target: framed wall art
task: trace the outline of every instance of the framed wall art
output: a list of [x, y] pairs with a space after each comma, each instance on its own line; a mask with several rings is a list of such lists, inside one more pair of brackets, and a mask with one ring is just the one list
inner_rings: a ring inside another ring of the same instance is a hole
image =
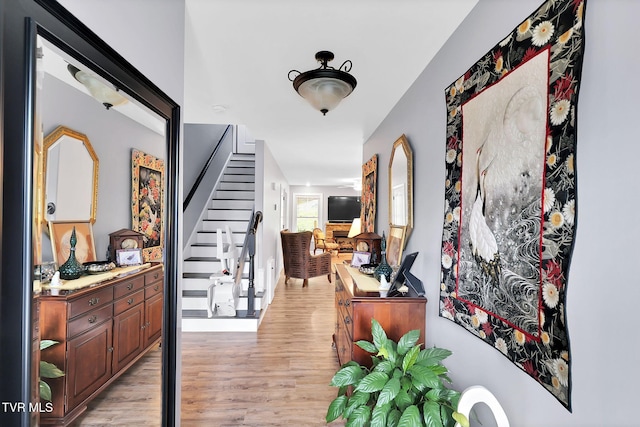
[[132, 229], [143, 234], [143, 243], [142, 254], [144, 262], [161, 260], [163, 256], [164, 228], [164, 177], [165, 165], [163, 160], [134, 149], [132, 155]]
[[362, 166], [362, 185], [361, 208], [361, 216], [362, 232], [369, 232], [373, 233], [375, 228], [376, 200], [377, 176], [377, 154], [376, 154]]
[[576, 186], [575, 165], [577, 105], [584, 46], [584, 0], [550, 0], [543, 4], [446, 89], [447, 116], [445, 210], [442, 245], [440, 315], [455, 322], [493, 347], [539, 383], [571, 411], [571, 357], [565, 310], [567, 281], [576, 225]]
[[352, 256], [351, 267], [359, 267], [366, 264], [369, 264], [371, 256], [371, 252], [354, 251]]
[[391, 225], [387, 239], [386, 250], [386, 255], [387, 263], [392, 266], [399, 266], [402, 259], [402, 255], [403, 251], [406, 227], [406, 226], [395, 225]]
[[49, 221], [48, 224], [54, 262], [59, 266], [66, 262], [70, 254], [70, 241], [72, 232], [75, 226], [76, 234], [76, 241], [75, 252], [76, 258], [81, 264], [87, 262], [96, 261], [96, 255], [95, 244], [92, 227], [90, 220], [79, 220], [77, 221]]

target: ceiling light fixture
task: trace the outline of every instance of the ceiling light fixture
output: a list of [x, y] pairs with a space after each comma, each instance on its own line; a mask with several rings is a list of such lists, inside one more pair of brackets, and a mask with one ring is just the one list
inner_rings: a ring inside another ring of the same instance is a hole
[[121, 105], [127, 102], [128, 100], [114, 89], [103, 83], [102, 81], [92, 74], [85, 72], [70, 64], [67, 64], [67, 69], [76, 80], [83, 84], [90, 93], [92, 97], [101, 102], [108, 111], [111, 107]]
[[[334, 109], [345, 98], [353, 91], [357, 84], [356, 80], [349, 72], [352, 67], [352, 62], [349, 60], [344, 61], [338, 69], [328, 66], [327, 63], [334, 59], [334, 54], [329, 51], [321, 51], [316, 53], [315, 58], [321, 64], [320, 68], [304, 72], [296, 70], [291, 70], [288, 75], [289, 80], [293, 82], [294, 89], [314, 107], [325, 115], [329, 111]], [[292, 73], [296, 76], [292, 78]]]

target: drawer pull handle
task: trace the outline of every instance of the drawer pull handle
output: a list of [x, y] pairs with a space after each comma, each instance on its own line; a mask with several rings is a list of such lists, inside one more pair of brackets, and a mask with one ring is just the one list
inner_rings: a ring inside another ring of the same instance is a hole
[[146, 328], [146, 324], [143, 324], [141, 327], [141, 329], [145, 329]]
[[156, 279], [160, 276], [158, 275], [160, 274], [156, 273], [153, 278]]
[[343, 301], [341, 298], [338, 302], [338, 305], [341, 306], [343, 305]]
[[350, 306], [350, 302], [351, 302], [348, 298], [345, 302], [345, 306], [348, 307]]
[[345, 319], [345, 324], [347, 324], [347, 325], [351, 323], [351, 319], [348, 315]]
[[88, 322], [91, 324], [95, 323], [97, 320], [97, 316], [95, 315], [93, 315], [88, 318]]
[[127, 286], [128, 291], [129, 290], [133, 289], [133, 283], [129, 283]]
[[153, 289], [155, 290], [153, 291], [158, 291], [159, 289], [159, 285], [155, 285]]
[[127, 301], [128, 304], [130, 305], [135, 301], [134, 298], [129, 298]]
[[91, 306], [93, 306], [98, 304], [100, 299], [95, 297], [90, 299], [89, 298], [88, 304]]
[[114, 351], [114, 347], [110, 347], [106, 350], [109, 352], [113, 352]]

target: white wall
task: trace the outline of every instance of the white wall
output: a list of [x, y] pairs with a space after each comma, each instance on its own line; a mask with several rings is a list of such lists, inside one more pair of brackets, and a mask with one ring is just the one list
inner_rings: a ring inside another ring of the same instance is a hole
[[[408, 243], [407, 251], [421, 251], [412, 271], [424, 281], [427, 292], [427, 344], [450, 348], [455, 353], [448, 361], [455, 387], [462, 389], [477, 383], [488, 387], [502, 403], [513, 426], [521, 427], [590, 426], [637, 426], [638, 422], [634, 409], [638, 394], [636, 387], [640, 380], [640, 368], [637, 362], [637, 302], [640, 298], [640, 286], [634, 270], [626, 270], [640, 259], [638, 214], [640, 193], [637, 188], [640, 152], [635, 125], [640, 88], [636, 83], [640, 59], [638, 52], [640, 2], [633, 0], [588, 0], [585, 19], [586, 47], [578, 107], [578, 140], [576, 160], [578, 183], [578, 226], [568, 283], [567, 318], [572, 354], [573, 386], [572, 399], [573, 413], [568, 412], [553, 396], [494, 349], [449, 320], [438, 317], [441, 237], [442, 233], [445, 165], [445, 88], [449, 85], [541, 4], [541, 0], [481, 0], [365, 145], [362, 161], [379, 153], [377, 233], [386, 228], [388, 163], [392, 144], [402, 133], [406, 134], [414, 150], [415, 172], [415, 229]], [[484, 426], [496, 425], [483, 419]]]

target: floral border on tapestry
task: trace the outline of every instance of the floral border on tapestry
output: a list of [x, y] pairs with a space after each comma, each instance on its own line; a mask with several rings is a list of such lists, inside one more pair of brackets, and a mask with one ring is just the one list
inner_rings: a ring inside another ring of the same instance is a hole
[[538, 382], [570, 411], [571, 407], [571, 357], [565, 310], [567, 281], [576, 227], [576, 177], [575, 173], [576, 113], [584, 47], [584, 0], [549, 0], [544, 3], [449, 87], [446, 91], [447, 120], [445, 202], [441, 268], [440, 316], [451, 320], [492, 346]]

